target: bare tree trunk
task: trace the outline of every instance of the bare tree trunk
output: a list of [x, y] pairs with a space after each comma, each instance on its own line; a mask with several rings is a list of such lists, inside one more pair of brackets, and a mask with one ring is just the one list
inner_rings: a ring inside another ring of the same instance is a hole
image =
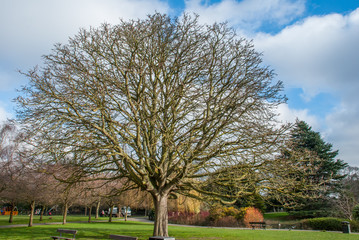
[[87, 216], [87, 206], [85, 206], [85, 214], [83, 215]]
[[65, 225], [67, 222], [67, 216], [68, 208], [68, 204], [66, 201], [63, 207], [63, 223], [61, 224]]
[[119, 218], [120, 218], [122, 214], [121, 209], [121, 204], [118, 204], [117, 206], [117, 210], [116, 217]]
[[127, 208], [129, 207], [125, 206], [125, 209], [124, 220], [127, 221], [127, 216], [128, 218], [127, 213]]
[[109, 222], [112, 222], [112, 214], [114, 206], [112, 205], [110, 209], [109, 216]]
[[40, 216], [40, 221], [43, 221], [43, 216], [46, 208], [43, 204], [41, 209]]
[[96, 207], [96, 212], [95, 219], [98, 219], [99, 217], [99, 211], [101, 202], [99, 198], [99, 202], [98, 200]]
[[88, 216], [89, 214], [88, 222], [91, 223], [91, 218], [92, 206], [89, 206], [88, 210], [89, 208]]
[[13, 216], [14, 212], [15, 204], [14, 202], [11, 202], [11, 207], [9, 219], [9, 223], [13, 223]]
[[153, 194], [153, 198], [155, 207], [155, 214], [154, 229], [153, 236], [159, 236], [168, 237], [168, 210], [167, 208], [168, 194], [163, 195], [159, 194]]
[[28, 227], [32, 227], [33, 223], [34, 212], [35, 206], [35, 201], [33, 201], [35, 200], [31, 201], [30, 208], [30, 215]]

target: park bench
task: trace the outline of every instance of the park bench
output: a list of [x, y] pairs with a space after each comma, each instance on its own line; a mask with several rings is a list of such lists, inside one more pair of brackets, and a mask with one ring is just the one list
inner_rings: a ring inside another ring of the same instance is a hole
[[[77, 232], [77, 230], [73, 230], [61, 229], [57, 229], [57, 232], [61, 233], [60, 234], [60, 236], [52, 236], [51, 238], [55, 240], [56, 239], [74, 240], [75, 238], [75, 236]], [[63, 237], [62, 234], [71, 234], [74, 236], [70, 237]]]
[[135, 237], [128, 236], [118, 235], [109, 235], [110, 240], [111, 239], [120, 240], [136, 240], [139, 238]]
[[256, 229], [254, 228], [257, 227], [257, 226], [263, 229], [266, 229], [266, 223], [264, 222], [249, 222], [250, 226], [251, 224], [252, 229]]

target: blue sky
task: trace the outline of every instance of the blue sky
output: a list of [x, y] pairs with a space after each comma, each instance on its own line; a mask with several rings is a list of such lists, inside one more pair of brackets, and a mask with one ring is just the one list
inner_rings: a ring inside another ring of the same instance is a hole
[[156, 11], [174, 16], [181, 14], [185, 11], [199, 13], [201, 22], [208, 23], [227, 21], [236, 30], [239, 35], [253, 40], [256, 49], [263, 54], [264, 63], [274, 69], [278, 79], [284, 82], [288, 103], [279, 106], [280, 119], [284, 122], [293, 122], [297, 118], [306, 121], [340, 152], [339, 157], [351, 165], [359, 166], [359, 90], [359, 0], [187, 0], [183, 1], [149, 0], [24, 0], [0, 0], [0, 121], [14, 117], [15, 104], [11, 101], [19, 94], [15, 91], [28, 82], [17, 70], [25, 71], [36, 65], [42, 65], [41, 56], [49, 53], [54, 43], [66, 43], [67, 39], [77, 33], [79, 27], [97, 26], [104, 22], [116, 24], [119, 18], [127, 19], [142, 18]]

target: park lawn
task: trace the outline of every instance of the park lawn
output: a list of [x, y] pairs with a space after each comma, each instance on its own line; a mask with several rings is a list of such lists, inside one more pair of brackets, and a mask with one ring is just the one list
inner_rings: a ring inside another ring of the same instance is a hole
[[301, 220], [294, 219], [289, 213], [285, 212], [277, 212], [275, 213], [264, 213], [264, 219], [266, 223], [273, 226], [273, 225], [277, 224], [281, 223], [280, 224], [289, 226], [290, 225], [294, 225], [300, 221]]
[[[21, 215], [13, 216], [13, 223], [9, 223], [9, 216], [0, 215], [0, 226], [3, 225], [9, 225], [24, 224], [28, 224], [29, 220], [29, 216], [27, 215]], [[33, 224], [42, 223], [46, 223], [61, 222], [62, 224], [62, 215], [44, 216], [43, 217], [43, 221], [39, 221], [40, 217], [41, 216], [35, 215], [33, 220]], [[83, 221], [87, 222], [88, 220], [88, 216], [84, 216], [68, 215], [67, 220], [67, 222], [74, 222]], [[93, 215], [92, 220], [93, 221], [108, 221], [108, 217], [99, 217], [99, 219], [95, 219]], [[113, 218], [114, 222], [117, 218]]]
[[271, 213], [264, 213], [264, 216], [265, 220], [284, 220], [282, 221], [288, 220], [289, 216], [290, 217], [289, 213], [285, 212], [273, 212]]
[[[55, 230], [59, 228], [74, 229], [78, 230], [78, 234], [76, 235], [76, 239], [108, 239], [108, 234], [116, 234], [132, 236], [137, 236], [141, 240], [147, 240], [152, 234], [153, 228], [153, 224], [128, 221], [129, 222], [120, 221], [111, 223], [106, 222], [86, 223], [69, 223], [65, 225], [37, 225], [33, 227], [0, 228], [0, 239], [18, 240], [27, 239], [35, 239], [33, 240], [47, 239], [51, 236], [58, 235]], [[355, 234], [346, 234], [334, 232], [291, 231], [265, 230], [245, 230], [235, 229], [213, 228], [193, 227], [173, 226], [169, 226], [169, 230], [170, 236], [174, 237], [178, 240], [183, 240], [187, 239], [194, 240], [213, 240], [217, 239], [230, 240], [279, 240], [337, 240], [339, 239], [344, 240], [359, 239], [359, 235]]]

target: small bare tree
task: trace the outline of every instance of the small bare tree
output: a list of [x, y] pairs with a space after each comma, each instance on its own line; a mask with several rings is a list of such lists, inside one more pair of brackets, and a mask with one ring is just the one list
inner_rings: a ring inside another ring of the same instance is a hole
[[11, 209], [10, 213], [9, 222], [12, 223], [13, 221], [13, 212], [17, 202], [22, 200], [19, 195], [21, 193], [20, 188], [23, 184], [22, 178], [23, 174], [27, 168], [26, 162], [21, 154], [24, 149], [24, 145], [22, 141], [23, 137], [23, 133], [19, 129], [13, 121], [8, 121], [0, 126], [0, 197], [9, 203]]

